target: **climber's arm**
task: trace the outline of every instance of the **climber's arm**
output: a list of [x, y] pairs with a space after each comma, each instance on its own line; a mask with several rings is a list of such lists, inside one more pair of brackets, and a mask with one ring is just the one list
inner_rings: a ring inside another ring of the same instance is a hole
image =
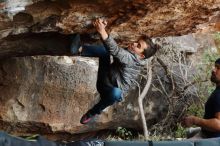
[[100, 34], [104, 44], [106, 48], [107, 49], [108, 49], [111, 55], [117, 58], [123, 63], [128, 64], [131, 57], [131, 54], [126, 51], [118, 46], [118, 45], [114, 39], [109, 35], [108, 34], [105, 29], [105, 28], [107, 24], [107, 22], [101, 19], [96, 19], [93, 24], [98, 32]]

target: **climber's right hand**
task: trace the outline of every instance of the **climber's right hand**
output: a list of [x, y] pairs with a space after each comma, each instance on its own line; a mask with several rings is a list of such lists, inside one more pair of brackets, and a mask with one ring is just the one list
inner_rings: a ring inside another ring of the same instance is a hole
[[94, 26], [101, 36], [103, 40], [107, 39], [108, 37], [108, 35], [105, 29], [107, 25], [107, 21], [104, 20], [100, 18], [96, 19], [93, 23]]
[[100, 18], [99, 18], [95, 19], [95, 21], [93, 23], [93, 24], [96, 29], [100, 34], [105, 31], [105, 29], [107, 25], [107, 21]]

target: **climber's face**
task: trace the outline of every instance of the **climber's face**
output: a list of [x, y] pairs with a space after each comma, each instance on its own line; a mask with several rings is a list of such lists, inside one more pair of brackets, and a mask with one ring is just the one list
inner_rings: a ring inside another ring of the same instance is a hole
[[141, 39], [136, 42], [129, 44], [128, 49], [133, 52], [140, 56], [142, 58], [146, 57], [143, 55], [144, 49], [145, 49], [149, 46], [148, 45], [144, 40]]

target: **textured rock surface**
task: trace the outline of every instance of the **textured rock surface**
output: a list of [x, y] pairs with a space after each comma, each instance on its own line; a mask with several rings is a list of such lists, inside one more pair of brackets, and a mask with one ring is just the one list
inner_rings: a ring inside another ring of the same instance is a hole
[[[199, 0], [195, 1], [187, 0], [183, 1], [175, 0], [163, 0], [159, 1], [147, 0], [137, 0], [133, 1], [125, 0], [120, 1], [116, 0], [65, 0], [59, 1], [51, 0], [22, 0], [16, 1], [12, 0], [0, 1], [0, 58], [11, 56], [18, 56], [44, 54], [38, 48], [43, 46], [47, 46], [48, 42], [63, 41], [64, 46], [67, 45], [67, 40], [63, 38], [67, 34], [78, 32], [85, 34], [91, 33], [90, 39], [96, 39], [97, 37], [91, 23], [94, 18], [101, 17], [108, 19], [109, 23], [108, 29], [121, 45], [127, 45], [122, 40], [132, 41], [143, 33], [153, 37], [157, 37], [172, 44], [178, 49], [188, 52], [195, 52], [202, 48], [215, 46], [213, 39], [209, 39], [205, 33], [220, 30], [219, 0]], [[128, 98], [123, 102], [118, 104], [104, 112], [97, 120], [90, 125], [86, 126], [79, 125], [79, 120], [83, 113], [97, 102], [98, 98], [95, 87], [97, 68], [96, 60], [77, 57], [73, 58], [65, 57], [52, 57], [44, 56], [42, 57], [29, 57], [1, 60], [0, 65], [0, 118], [1, 116], [0, 128], [11, 133], [31, 133], [50, 134], [56, 132], [79, 133], [121, 126], [133, 128], [141, 128], [140, 123], [135, 92], [132, 92]], [[153, 92], [148, 101], [146, 111], [147, 118], [149, 121], [161, 118], [161, 114], [165, 109], [163, 97], [155, 92]], [[54, 38], [54, 40], [50, 37], [42, 41], [42, 32], [55, 32], [63, 34]], [[55, 55], [64, 55], [63, 51], [55, 50], [50, 50], [48, 54]], [[161, 38], [164, 36], [171, 36], [174, 35], [185, 35], [181, 37], [171, 37]], [[194, 34], [190, 34], [195, 31], [204, 33], [206, 35]], [[193, 59], [199, 58], [195, 55]]]
[[[173, 0], [163, 0], [159, 1], [147, 0], [149, 1], [141, 0], [132, 1], [124, 0], [120, 1], [120, 3], [116, 0], [99, 1], [83, 0], [47, 1], [42, 1], [34, 0], [30, 1], [24, 0], [20, 0], [15, 2], [12, 0], [6, 0], [5, 2], [1, 2], [2, 13], [0, 15], [0, 37], [3, 38], [11, 35], [34, 32], [35, 33], [53, 31], [57, 31], [61, 33], [73, 33], [77, 32], [84, 33], [93, 33], [94, 31], [91, 22], [95, 17], [103, 17], [109, 20], [109, 24], [108, 29], [116, 39], [117, 38], [119, 43], [126, 45], [126, 43], [122, 43], [122, 40], [134, 40], [142, 34], [147, 34], [150, 36], [157, 37], [173, 35], [181, 35], [200, 30], [205, 27], [214, 30], [219, 30], [219, 0], [203, 0], [195, 1], [187, 0], [183, 1]], [[3, 52], [4, 46], [2, 46], [2, 42], [0, 42], [0, 53]]]
[[[88, 126], [84, 126], [79, 123], [80, 118], [84, 112], [85, 112], [95, 104], [99, 99], [98, 94], [95, 88], [97, 69], [97, 60], [93, 58], [58, 56], [53, 57], [45, 56], [37, 57], [27, 57], [7, 59], [0, 62], [0, 115], [1, 119], [0, 128], [11, 133], [32, 133], [49, 134], [58, 132], [75, 133], [81, 133], [91, 131], [95, 131], [107, 128], [110, 129], [120, 126], [140, 129], [141, 125], [137, 103], [137, 92], [133, 90], [124, 102], [119, 103], [110, 108], [107, 109], [104, 113]], [[216, 48], [213, 39], [213, 35], [209, 34], [192, 34], [189, 35], [178, 37], [157, 38], [156, 41], [159, 40], [166, 43], [172, 43], [164, 47], [164, 48], [173, 46], [183, 51], [190, 52], [188, 48], [192, 50], [196, 50], [208, 47]], [[149, 125], [160, 119], [166, 110], [166, 102], [161, 94], [152, 88], [145, 104], [145, 113]], [[164, 73], [159, 68], [154, 71], [160, 76], [164, 76]], [[198, 52], [194, 54], [192, 60], [199, 60]], [[185, 43], [191, 41], [193, 45], [188, 44], [187, 50], [185, 46]], [[156, 77], [153, 82], [156, 82]]]
[[118, 125], [129, 127], [140, 128], [137, 112], [137, 107], [133, 107], [137, 99], [133, 96], [124, 103], [115, 106], [120, 106], [120, 109], [112, 108], [108, 109], [103, 115], [90, 125], [86, 126], [81, 125], [79, 121], [82, 115], [97, 102], [98, 98], [95, 87], [97, 68], [97, 64], [95, 60], [77, 57], [73, 58], [65, 57], [27, 57], [23, 58], [17, 58], [6, 60], [1, 62], [1, 78], [0, 107], [2, 122], [1, 128], [9, 132], [18, 133], [40, 133], [45, 134], [59, 131], [63, 131], [75, 133], [79, 133], [108, 128], [117, 128]]
[[90, 85], [95, 85], [97, 68], [95, 61], [91, 60], [78, 58], [58, 57], [54, 58], [42, 57], [37, 58], [31, 57], [33, 58], [18, 58], [2, 62], [1, 79], [2, 86], [1, 87], [1, 116], [4, 121], [10, 121], [25, 122], [29, 121], [39, 123], [48, 123], [52, 130], [55, 131], [59, 130], [76, 131], [80, 132], [80, 129], [76, 130], [79, 125], [79, 118], [91, 104], [89, 101], [94, 101], [96, 91], [94, 86]]

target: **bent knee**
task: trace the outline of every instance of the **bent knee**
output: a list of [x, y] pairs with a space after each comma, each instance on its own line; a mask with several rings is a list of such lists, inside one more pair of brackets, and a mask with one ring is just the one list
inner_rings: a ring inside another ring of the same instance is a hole
[[122, 101], [122, 96], [121, 98], [122, 92], [122, 90], [118, 88], [113, 88], [112, 92], [112, 96], [114, 100], [114, 101], [118, 101], [118, 102]]

